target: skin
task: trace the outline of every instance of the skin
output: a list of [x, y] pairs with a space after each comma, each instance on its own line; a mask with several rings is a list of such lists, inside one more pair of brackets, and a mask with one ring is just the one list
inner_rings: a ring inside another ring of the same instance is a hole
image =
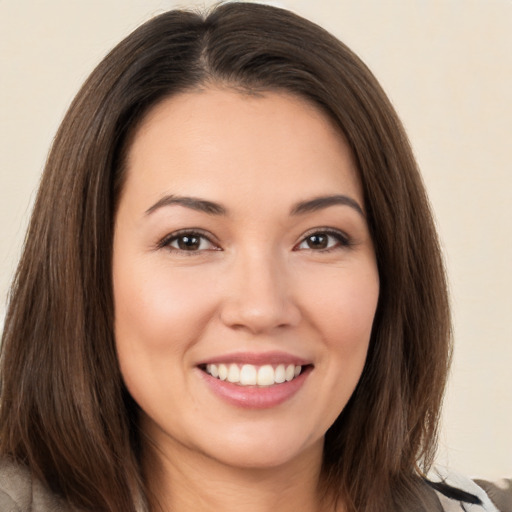
[[[349, 400], [363, 369], [379, 292], [379, 282], [373, 246], [365, 219], [361, 188], [353, 158], [344, 138], [324, 114], [301, 98], [275, 92], [253, 95], [212, 87], [170, 97], [152, 109], [139, 127], [128, 153], [127, 177], [116, 218], [113, 265], [116, 343], [121, 370], [128, 389], [143, 411], [141, 425], [145, 441], [145, 470], [155, 502], [164, 510], [283, 511], [313, 511], [329, 509], [318, 493], [324, 434]], [[262, 354], [277, 350], [308, 361], [311, 369], [297, 392], [278, 406], [260, 409], [242, 408], [214, 394], [198, 364], [224, 354], [241, 353]], [[176, 203], [163, 205], [163, 196], [200, 198], [221, 205], [225, 214], [213, 214]], [[350, 204], [333, 204], [300, 213], [292, 211], [301, 202], [332, 195], [348, 196]], [[198, 244], [185, 245], [177, 230], [199, 231]]]

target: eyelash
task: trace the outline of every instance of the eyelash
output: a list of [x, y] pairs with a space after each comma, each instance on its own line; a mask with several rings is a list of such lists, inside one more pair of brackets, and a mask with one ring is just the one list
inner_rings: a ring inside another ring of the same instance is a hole
[[185, 254], [188, 255], [204, 251], [204, 249], [192, 250], [181, 249], [178, 247], [173, 247], [170, 245], [174, 242], [186, 237], [191, 238], [196, 238], [200, 239], [200, 245], [204, 239], [205, 240], [214, 247], [207, 250], [221, 250], [216, 243], [211, 240], [211, 237], [201, 230], [188, 229], [184, 229], [172, 233], [161, 240], [157, 245], [157, 249], [161, 249], [165, 248], [172, 252]]
[[317, 249], [309, 248], [304, 250], [310, 250], [314, 252], [328, 253], [334, 250], [350, 248], [353, 244], [349, 236], [338, 230], [330, 228], [315, 228], [304, 235], [300, 242], [294, 246], [294, 250], [298, 249], [302, 244], [307, 243], [308, 239], [314, 236], [326, 236], [334, 239], [336, 243], [329, 247]]
[[[161, 240], [157, 245], [157, 249], [161, 249], [165, 248], [172, 252], [189, 255], [193, 255], [204, 250], [222, 250], [211, 238], [208, 234], [200, 230], [188, 229], [184, 229], [172, 233]], [[304, 248], [304, 250], [309, 250], [314, 252], [327, 253], [338, 249], [349, 248], [353, 245], [351, 239], [347, 235], [340, 231], [329, 228], [316, 228], [304, 235], [302, 239], [293, 248], [293, 250], [300, 250], [300, 246], [308, 241], [308, 239], [314, 236], [326, 236], [334, 239], [336, 243], [329, 247], [317, 249], [310, 248]], [[177, 248], [170, 245], [184, 237], [200, 239], [199, 244], [205, 240], [214, 247], [211, 249], [205, 249], [189, 250]]]

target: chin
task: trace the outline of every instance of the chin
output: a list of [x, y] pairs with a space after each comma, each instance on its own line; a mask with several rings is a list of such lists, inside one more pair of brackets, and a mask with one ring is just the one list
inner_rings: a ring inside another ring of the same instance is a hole
[[324, 441], [323, 437], [312, 443], [308, 443], [304, 440], [294, 439], [289, 436], [284, 437], [267, 435], [263, 440], [261, 436], [252, 436], [248, 438], [241, 436], [231, 436], [225, 441], [218, 440], [202, 450], [206, 456], [227, 466], [245, 469], [262, 470], [266, 469], [281, 468], [290, 463], [296, 465], [297, 461], [302, 459], [306, 461], [321, 460]]

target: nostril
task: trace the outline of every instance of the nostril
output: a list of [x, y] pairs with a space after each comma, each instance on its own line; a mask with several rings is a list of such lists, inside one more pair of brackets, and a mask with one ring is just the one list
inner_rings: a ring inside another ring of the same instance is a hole
[[287, 328], [296, 326], [300, 321], [300, 313], [298, 309], [294, 304], [284, 301], [279, 302], [270, 300], [266, 301], [262, 300], [256, 305], [248, 299], [244, 301], [234, 301], [224, 305], [221, 314], [221, 318], [224, 324], [235, 330], [246, 330], [254, 334], [276, 330], [282, 330]]

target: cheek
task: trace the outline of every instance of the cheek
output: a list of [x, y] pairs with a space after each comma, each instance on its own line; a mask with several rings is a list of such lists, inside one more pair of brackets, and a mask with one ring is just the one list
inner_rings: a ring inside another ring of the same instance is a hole
[[318, 410], [317, 419], [317, 428], [324, 433], [334, 422], [346, 405], [354, 391], [361, 376], [366, 359], [379, 293], [379, 281], [375, 266], [368, 265], [360, 269], [356, 266], [341, 268], [332, 268], [309, 275], [309, 295], [303, 294], [307, 303], [302, 310], [308, 311], [308, 322], [313, 331], [320, 334], [326, 357], [320, 360], [317, 368], [319, 379], [314, 401]]
[[306, 295], [309, 305], [307, 309], [311, 316], [310, 320], [323, 335], [325, 342], [341, 353], [349, 356], [353, 353], [360, 353], [362, 348], [366, 354], [367, 345], [370, 337], [379, 294], [379, 283], [376, 269], [371, 271], [359, 272], [353, 269], [346, 272], [334, 272], [329, 276], [311, 276], [311, 281], [315, 285], [310, 287], [310, 293]]
[[206, 289], [201, 277], [189, 271], [172, 272], [164, 265], [154, 262], [141, 268], [119, 260], [114, 273], [115, 324], [116, 340], [120, 359], [133, 358], [159, 358], [166, 355], [180, 354], [198, 337], [206, 322], [215, 309], [214, 295]]
[[184, 270], [170, 272], [165, 262], [151, 261], [146, 265], [141, 265], [136, 259], [118, 258], [115, 262], [114, 271], [115, 335], [118, 358], [122, 376], [128, 390], [134, 399], [150, 417], [159, 417], [163, 404], [171, 400], [176, 404], [185, 393], [185, 382], [180, 377], [191, 364], [189, 357], [189, 349], [198, 339], [215, 310], [215, 295], [204, 287], [204, 276], [198, 276]]

